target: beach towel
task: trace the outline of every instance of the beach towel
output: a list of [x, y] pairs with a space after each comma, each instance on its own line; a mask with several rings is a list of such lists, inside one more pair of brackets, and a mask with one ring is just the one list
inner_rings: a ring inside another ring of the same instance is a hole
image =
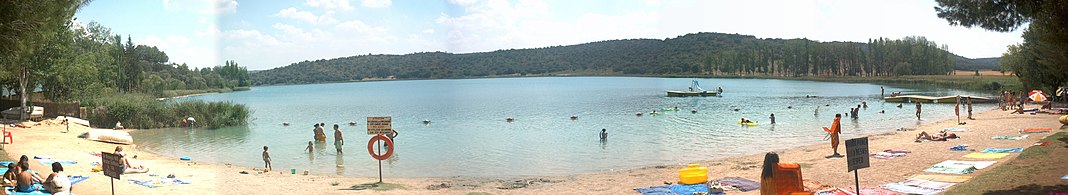
[[977, 152], [973, 152], [962, 157], [968, 158], [987, 159], [995, 159], [1002, 158], [1009, 155], [1009, 153], [989, 153]]
[[1028, 137], [1028, 135], [1023, 135], [1019, 136], [993, 136], [992, 139], [997, 140], [1020, 140], [1024, 139]]
[[947, 160], [934, 165], [932, 166], [935, 167], [955, 167], [972, 166], [976, 169], [982, 169], [990, 166], [997, 162], [995, 161], [963, 161], [951, 160]]
[[907, 155], [909, 153], [895, 153], [883, 151], [884, 152], [879, 152], [874, 154], [870, 154], [871, 157], [874, 158], [882, 159], [886, 160], [898, 157], [902, 157]]
[[817, 192], [831, 190], [835, 189], [835, 187], [830, 185], [824, 184], [819, 182], [806, 179], [804, 179], [803, 182], [803, 187], [805, 191], [812, 192]]
[[966, 128], [957, 128], [951, 127], [949, 128], [944, 128], [944, 130], [954, 132], [965, 132], [969, 130]]
[[[860, 191], [860, 195], [900, 195], [903, 193], [900, 193], [879, 188], [862, 187]], [[821, 195], [856, 195], [856, 191], [855, 188], [850, 187], [848, 188], [836, 188], [832, 190], [825, 191], [816, 193], [814, 194]]]
[[956, 184], [957, 183], [943, 182], [933, 181], [921, 179], [911, 178], [903, 182], [899, 182], [899, 183], [911, 186], [914, 186], [924, 188], [933, 189], [944, 190]]
[[967, 151], [968, 149], [967, 150], [967, 145], [965, 145], [961, 144], [963, 145], [958, 145], [950, 148], [951, 151]]
[[637, 191], [643, 195], [678, 195], [673, 190], [667, 187], [663, 186], [652, 186], [654, 187], [644, 188], [636, 188], [633, 190]]
[[1067, 174], [1063, 176], [1060, 178], [1063, 180], [1068, 180], [1068, 174]]
[[71, 182], [71, 186], [72, 185], [79, 183], [88, 179], [89, 177], [90, 176], [73, 175], [69, 175], [68, 178]]
[[932, 189], [914, 186], [907, 185], [899, 183], [890, 183], [879, 186], [885, 189], [897, 192], [909, 194], [919, 194], [926, 195], [939, 194], [945, 190]]
[[1052, 128], [1030, 128], [1022, 130], [1019, 132], [1022, 134], [1043, 133], [1048, 133], [1052, 132]]
[[30, 192], [16, 192], [13, 187], [5, 187], [5, 191], [10, 195], [47, 195], [52, 194], [44, 191], [44, 187], [40, 184], [34, 184], [33, 187], [37, 190]]
[[9, 164], [13, 164], [17, 162], [9, 161], [0, 161], [0, 166], [4, 167], [6, 168]]
[[980, 152], [987, 153], [1013, 153], [1022, 152], [1023, 150], [1023, 148], [987, 148]]
[[1036, 143], [1032, 145], [1034, 146], [1047, 146], [1051, 144], [1051, 142], [1036, 142]]
[[961, 183], [971, 178], [973, 176], [951, 175], [915, 175], [910, 178], [929, 180], [930, 181], [946, 182], [957, 183]]
[[707, 193], [709, 192], [708, 186], [704, 184], [691, 184], [687, 185], [683, 184], [674, 184], [676, 185], [672, 185], [666, 186], [669, 188], [673, 191], [681, 195], [692, 195], [692, 194], [700, 192]]
[[739, 189], [739, 190], [744, 192], [754, 190], [758, 190], [760, 187], [760, 183], [755, 181], [743, 178], [737, 177], [728, 177], [716, 180], [721, 184], [725, 185], [729, 185]]
[[162, 185], [157, 185], [152, 182], [152, 180], [137, 180], [130, 179], [128, 182], [144, 186], [149, 188], [153, 188], [162, 187]]
[[976, 170], [973, 165], [968, 167], [933, 167], [923, 170], [926, 172], [940, 173], [949, 174], [969, 174]]
[[48, 158], [44, 158], [40, 159], [35, 159], [39, 164], [49, 166], [55, 162], [59, 162], [61, 165], [65, 166], [69, 166], [77, 164], [77, 162], [72, 160], [60, 160]]

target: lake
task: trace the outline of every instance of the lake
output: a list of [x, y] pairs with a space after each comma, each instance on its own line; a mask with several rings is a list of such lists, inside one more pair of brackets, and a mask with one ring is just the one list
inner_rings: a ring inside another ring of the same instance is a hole
[[[228, 101], [245, 104], [253, 111], [248, 126], [213, 129], [156, 129], [131, 132], [140, 148], [173, 157], [189, 156], [195, 161], [226, 163], [251, 167], [262, 167], [261, 152], [263, 146], [269, 146], [274, 168], [278, 170], [310, 170], [314, 173], [369, 177], [377, 176], [378, 162], [367, 153], [366, 116], [392, 116], [393, 128], [399, 131], [394, 157], [382, 162], [385, 177], [499, 177], [561, 175], [685, 163], [820, 143], [825, 134], [819, 127], [831, 125], [835, 113], [845, 113], [865, 100], [869, 107], [861, 110], [857, 121], [843, 116], [843, 140], [953, 117], [953, 104], [923, 104], [923, 121], [915, 120], [914, 105], [881, 102], [880, 85], [763, 79], [697, 79], [707, 89], [723, 88], [724, 93], [717, 97], [666, 97], [665, 90], [686, 90], [692, 79], [685, 78], [602, 77], [544, 77], [364, 82], [258, 87], [245, 91], [180, 98], [172, 101], [195, 99], [210, 101]], [[337, 155], [332, 144], [332, 129], [327, 130], [327, 142], [318, 144], [311, 153], [304, 150], [313, 137], [314, 123], [339, 124], [345, 136], [344, 155]], [[883, 86], [887, 92], [901, 91], [907, 94], [942, 95], [990, 95], [927, 87], [903, 87]], [[760, 122], [758, 126], [740, 126], [737, 121], [743, 117]], [[994, 104], [975, 104], [975, 111], [991, 109]], [[598, 136], [601, 129], [607, 129], [608, 139], [602, 142]], [[775, 114], [777, 125], [768, 124], [769, 114]], [[678, 106], [681, 111], [660, 111]], [[649, 115], [654, 109], [664, 114]]]

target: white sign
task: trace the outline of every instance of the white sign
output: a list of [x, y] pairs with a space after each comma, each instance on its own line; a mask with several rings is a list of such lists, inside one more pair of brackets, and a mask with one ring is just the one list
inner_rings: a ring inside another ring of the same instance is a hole
[[369, 135], [378, 134], [387, 134], [391, 133], [392, 129], [391, 124], [391, 116], [380, 116], [376, 117], [367, 117], [367, 132]]

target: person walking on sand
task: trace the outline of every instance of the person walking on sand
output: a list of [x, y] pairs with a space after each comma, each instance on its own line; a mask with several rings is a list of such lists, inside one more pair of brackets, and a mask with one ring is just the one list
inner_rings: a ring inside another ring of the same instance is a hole
[[775, 116], [772, 112], [772, 114], [770, 114], [770, 124], [774, 124], [776, 123], [775, 120]]
[[831, 143], [832, 148], [834, 152], [832, 156], [828, 156], [828, 158], [835, 158], [842, 157], [842, 155], [838, 153], [839, 135], [841, 130], [841, 126], [840, 122], [841, 116], [840, 114], [836, 114], [833, 122], [831, 128], [823, 127], [824, 131], [828, 133], [830, 137]]
[[916, 103], [915, 101], [915, 106], [916, 110], [915, 114], [917, 118], [917, 120], [920, 120], [921, 116], [921, 110], [922, 106], [920, 102], [918, 100]]
[[973, 110], [972, 105], [972, 101], [971, 97], [967, 97], [969, 98], [966, 98], [967, 102], [967, 108], [968, 116], [967, 118], [971, 120], [975, 120], [972, 116], [972, 112]]
[[955, 114], [957, 118], [958, 125], [962, 125], [964, 124], [960, 122], [960, 111], [961, 97], [958, 95], [956, 99], [956, 103], [954, 108]]
[[339, 129], [339, 125], [335, 124], [333, 125], [334, 129], [334, 145], [338, 154], [343, 154], [342, 146], [344, 145], [344, 141], [343, 139], [341, 130]]
[[263, 148], [262, 157], [265, 163], [265, 172], [270, 172], [268, 171], [272, 169], [271, 161], [271, 158], [268, 152], [268, 146], [264, 146]]

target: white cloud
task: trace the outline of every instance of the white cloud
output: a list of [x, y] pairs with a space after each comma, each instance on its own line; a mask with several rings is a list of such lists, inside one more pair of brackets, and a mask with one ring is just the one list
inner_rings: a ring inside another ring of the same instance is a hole
[[435, 31], [436, 30], [432, 28], [428, 28], [421, 31], [421, 32], [425, 34], [433, 34]]
[[328, 11], [322, 15], [318, 16], [310, 12], [296, 10], [298, 9], [291, 7], [280, 10], [274, 16], [293, 19], [315, 25], [323, 24], [327, 25], [336, 23], [339, 21], [331, 15], [335, 12], [331, 11]]
[[186, 11], [195, 12], [200, 14], [213, 15], [236, 13], [238, 5], [237, 0], [162, 0], [162, 6], [165, 11]]
[[391, 4], [391, 0], [362, 0], [361, 5], [365, 7], [372, 8], [380, 8], [389, 7]]
[[218, 63], [218, 55], [213, 45], [205, 44], [201, 41], [197, 41], [189, 37], [182, 35], [169, 35], [162, 37], [154, 35], [149, 35], [142, 38], [135, 40], [135, 44], [154, 46], [163, 51], [168, 55], [170, 62], [177, 63], [185, 63], [197, 67], [202, 67], [211, 66]]
[[312, 7], [321, 8], [327, 10], [351, 10], [355, 8], [349, 4], [349, 0], [306, 0], [306, 4]]
[[467, 6], [472, 5], [478, 2], [478, 0], [448, 0], [449, 3], [462, 6]]
[[238, 4], [237, 0], [212, 0], [214, 4], [213, 8], [214, 8], [216, 14], [229, 13], [235, 13], [238, 6]]

